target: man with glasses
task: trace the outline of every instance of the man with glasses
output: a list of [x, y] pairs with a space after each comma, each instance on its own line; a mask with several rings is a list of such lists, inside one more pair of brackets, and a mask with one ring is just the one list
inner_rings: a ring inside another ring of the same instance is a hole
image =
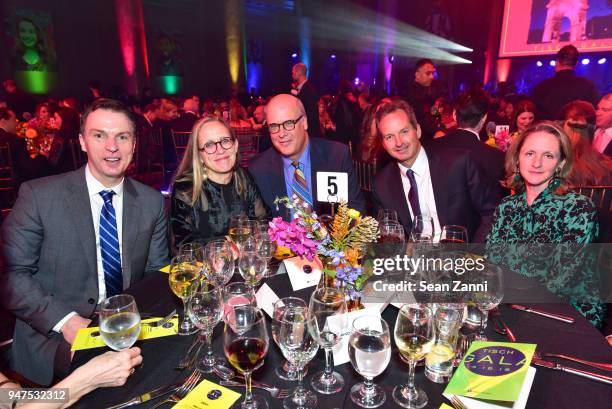
[[[284, 209], [277, 210], [274, 201], [277, 197], [297, 195], [300, 199], [311, 204], [318, 214], [329, 213], [329, 205], [324, 201], [319, 201], [317, 191], [317, 172], [333, 172], [347, 175], [348, 182], [346, 187], [330, 185], [331, 193], [346, 188], [348, 191], [348, 206], [364, 212], [365, 204], [356, 176], [353, 171], [352, 164], [348, 149], [345, 145], [319, 138], [309, 138], [309, 125], [303, 105], [299, 99], [289, 94], [279, 94], [271, 99], [266, 108], [267, 123], [273, 147], [264, 152], [251, 163], [249, 170], [254, 177], [265, 202], [272, 211], [272, 216], [282, 216], [288, 221], [291, 215]], [[328, 202], [337, 199], [328, 195]]]

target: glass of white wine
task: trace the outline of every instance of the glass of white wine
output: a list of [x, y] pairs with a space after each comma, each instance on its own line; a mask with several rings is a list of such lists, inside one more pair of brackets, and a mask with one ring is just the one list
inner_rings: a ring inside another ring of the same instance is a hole
[[192, 295], [197, 291], [200, 278], [200, 270], [192, 258], [188, 256], [177, 256], [172, 259], [169, 277], [169, 285], [173, 293], [183, 301], [183, 318], [178, 330], [178, 335], [191, 335], [199, 330], [188, 317], [186, 313], [186, 305]]
[[257, 251], [241, 251], [241, 253], [238, 262], [239, 271], [245, 282], [253, 288], [256, 288], [265, 276], [267, 269], [268, 260], [265, 255]]
[[428, 397], [424, 391], [415, 387], [414, 381], [415, 369], [417, 362], [427, 354], [433, 341], [432, 318], [431, 310], [426, 306], [422, 304], [405, 304], [399, 311], [395, 325], [394, 336], [395, 342], [402, 356], [403, 360], [409, 363], [409, 376], [407, 384], [401, 384], [395, 387], [392, 394], [394, 401], [401, 407], [412, 409], [417, 409], [426, 406], [428, 402]]
[[133, 346], [140, 334], [141, 326], [141, 318], [135, 300], [131, 295], [124, 294], [120, 294], [104, 299], [101, 304], [100, 315], [100, 333], [102, 338], [107, 346], [114, 350], [119, 351], [127, 349]]

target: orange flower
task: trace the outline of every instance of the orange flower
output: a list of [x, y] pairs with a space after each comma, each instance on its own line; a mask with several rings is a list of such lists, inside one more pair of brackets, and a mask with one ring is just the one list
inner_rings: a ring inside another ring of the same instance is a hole
[[25, 134], [26, 138], [28, 138], [32, 139], [37, 137], [38, 135], [37, 131], [33, 128], [28, 128], [27, 130], [26, 128]]

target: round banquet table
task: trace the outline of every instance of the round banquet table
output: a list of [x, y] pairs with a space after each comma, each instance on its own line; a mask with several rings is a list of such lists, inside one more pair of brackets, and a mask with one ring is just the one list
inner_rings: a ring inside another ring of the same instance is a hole
[[[594, 361], [611, 361], [612, 349], [598, 330], [568, 304], [567, 303], [527, 304], [535, 308], [541, 308], [547, 311], [574, 317], [577, 322], [571, 325], [519, 311], [514, 310], [505, 305], [500, 306], [501, 315], [517, 337], [518, 342], [537, 343], [538, 351], [566, 354]], [[180, 382], [190, 373], [189, 369], [179, 371], [174, 368], [191, 344], [194, 336], [180, 336], [176, 335], [136, 342], [142, 351], [143, 363], [122, 387], [98, 389], [85, 396], [72, 407], [79, 408], [104, 408], [122, 402], [166, 384]], [[526, 408], [592, 408], [609, 408], [612, 401], [612, 387], [608, 385], [561, 372], [536, 366], [537, 370]], [[171, 292], [167, 284], [168, 275], [160, 272], [150, 275], [126, 291], [135, 296], [140, 312], [163, 317], [174, 308], [180, 309], [180, 302]], [[363, 380], [349, 362], [334, 368], [344, 376], [346, 385], [340, 393], [329, 395], [317, 394], [319, 408], [331, 409], [340, 408], [357, 408], [348, 395], [351, 386]], [[408, 367], [401, 360], [394, 342], [392, 357], [386, 370], [374, 380], [385, 389], [388, 398], [382, 408], [400, 408], [392, 399], [391, 392], [395, 386], [407, 380]], [[274, 369], [282, 364], [283, 358], [279, 347], [270, 338], [270, 347], [263, 366], [254, 372], [253, 379], [285, 388], [293, 388], [295, 383], [282, 380], [275, 375]], [[450, 403], [441, 395], [447, 384], [436, 384], [425, 378], [423, 367], [416, 367], [416, 385], [426, 391], [429, 401], [427, 408], [439, 408], [442, 402]], [[264, 280], [280, 298], [292, 295], [308, 300], [313, 288], [293, 292], [287, 274], [277, 274]], [[304, 383], [308, 386], [312, 375], [324, 367], [324, 350], [320, 350], [309, 366]], [[73, 369], [109, 348], [98, 348], [76, 352]], [[213, 348], [216, 354], [223, 357], [222, 341], [223, 323], [215, 327], [213, 338]], [[391, 305], [381, 314], [393, 331], [398, 310]], [[253, 392], [266, 398], [271, 408], [282, 408], [282, 400], [271, 398], [268, 392], [254, 388]], [[490, 324], [487, 329], [489, 339], [497, 341], [508, 341], [505, 337], [494, 332]], [[570, 366], [604, 374], [600, 370], [584, 367], [579, 364], [557, 361]], [[147, 408], [158, 402], [160, 398], [141, 404], [137, 408]], [[205, 378], [217, 383], [221, 380], [213, 374], [206, 374]], [[230, 388], [243, 394], [245, 388]]]

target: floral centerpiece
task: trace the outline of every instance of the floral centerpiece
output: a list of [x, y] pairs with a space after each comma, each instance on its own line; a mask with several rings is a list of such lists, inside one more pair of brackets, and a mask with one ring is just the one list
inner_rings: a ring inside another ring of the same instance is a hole
[[42, 154], [47, 156], [53, 139], [53, 134], [59, 128], [53, 117], [45, 121], [35, 117], [26, 122], [17, 122], [16, 134], [20, 137], [25, 138], [28, 151], [31, 155]]
[[295, 255], [306, 258], [312, 262], [317, 255], [321, 259], [325, 276], [333, 281], [335, 285], [345, 287], [351, 297], [359, 297], [361, 288], [368, 277], [360, 264], [366, 245], [375, 241], [379, 237], [378, 222], [372, 217], [361, 217], [360, 213], [353, 209], [349, 209], [346, 203], [340, 203], [336, 213], [331, 222], [326, 226], [320, 221], [318, 216], [309, 206], [294, 195], [292, 199], [285, 197], [275, 199], [276, 208], [281, 204], [293, 211], [293, 218], [290, 223], [285, 221], [280, 217], [275, 218], [270, 222], [268, 231], [272, 240], [276, 241], [277, 245], [289, 248]]
[[514, 140], [517, 134], [511, 134], [506, 129], [496, 133], [485, 142], [489, 145], [499, 149], [503, 152], [507, 151]]

